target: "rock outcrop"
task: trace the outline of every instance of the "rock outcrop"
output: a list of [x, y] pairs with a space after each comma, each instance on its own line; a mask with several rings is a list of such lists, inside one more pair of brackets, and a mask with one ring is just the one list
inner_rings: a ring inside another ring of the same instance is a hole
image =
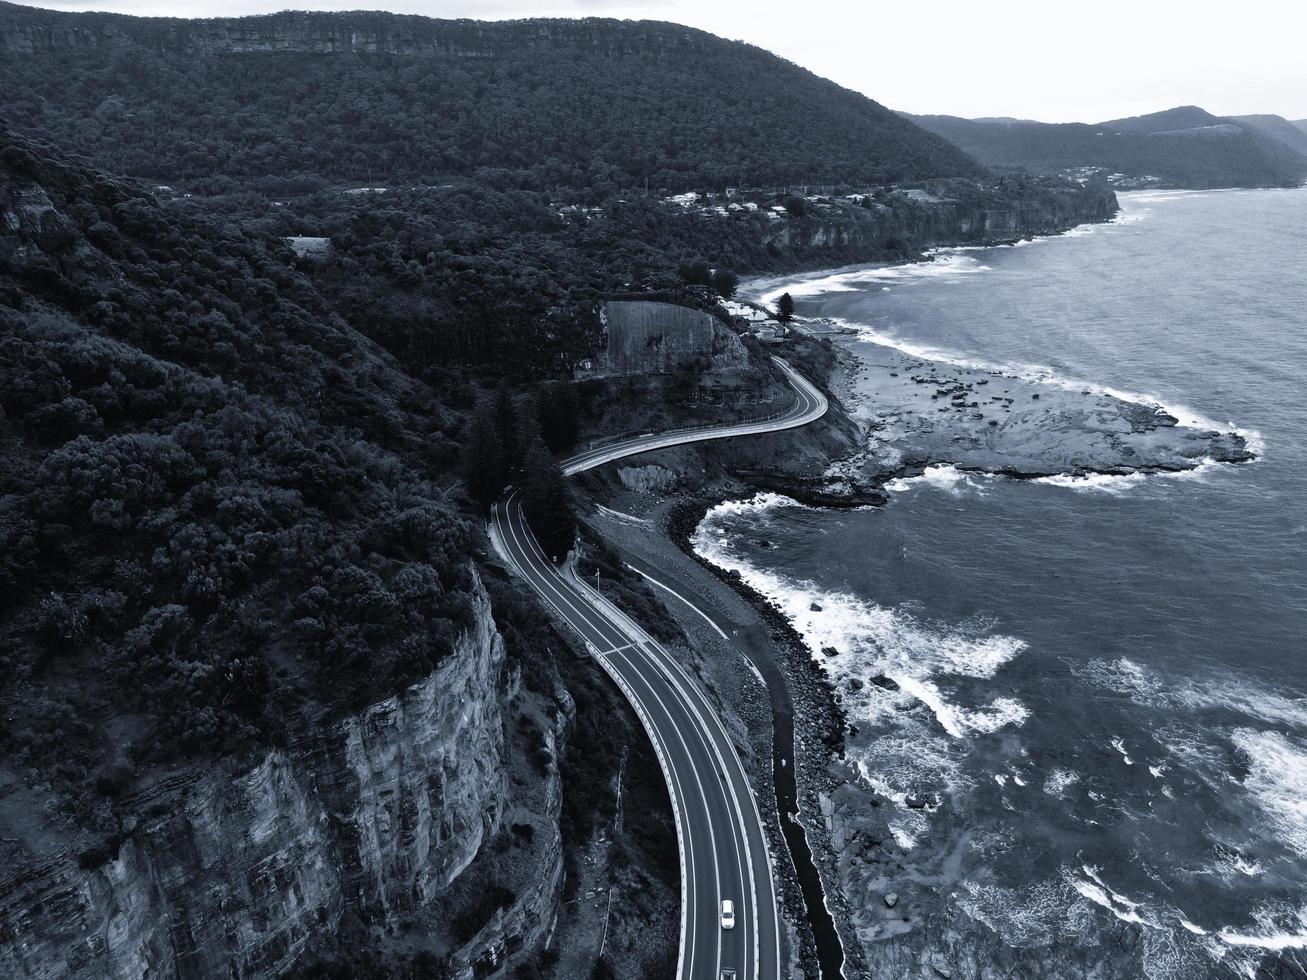
[[109, 13], [71, 17], [56, 11], [0, 6], [0, 51], [15, 55], [85, 48], [99, 48], [144, 44], [155, 49], [206, 55], [257, 53], [349, 53], [472, 58], [490, 58], [524, 44], [543, 47], [570, 46], [598, 51], [612, 58], [642, 52], [705, 48], [707, 35], [671, 24], [630, 23], [613, 25], [593, 20], [516, 22], [445, 20], [372, 12], [346, 20], [325, 12], [285, 11], [257, 17], [187, 20], [168, 18], [129, 18]]
[[953, 180], [926, 182], [929, 191], [914, 190], [894, 192], [863, 207], [831, 206], [814, 209], [802, 218], [779, 218], [771, 224], [764, 238], [769, 246], [792, 254], [801, 261], [854, 262], [884, 257], [881, 249], [897, 249], [900, 255], [936, 246], [1009, 242], [1035, 236], [1059, 233], [1079, 223], [1108, 220], [1119, 208], [1113, 191], [1103, 188], [1062, 185], [1052, 181], [1009, 188], [999, 181], [969, 181]]
[[663, 374], [692, 369], [700, 373], [718, 373], [740, 371], [748, 366], [748, 355], [739, 338], [721, 321], [706, 312], [669, 303], [646, 301], [610, 301], [604, 305], [607, 337], [606, 371], [611, 375], [638, 374]]
[[[0, 973], [7, 977], [245, 977], [278, 975], [338, 930], [347, 915], [381, 938], [426, 915], [448, 919], [440, 900], [508, 821], [533, 820], [533, 832], [517, 860], [529, 882], [461, 948], [446, 950], [455, 976], [485, 975], [516, 951], [535, 947], [553, 920], [563, 874], [558, 819], [560, 800], [556, 767], [538, 775], [531, 801], [515, 800], [505, 745], [506, 719], [517, 691], [485, 592], [478, 591], [473, 624], [456, 645], [451, 656], [421, 682], [319, 731], [302, 731], [287, 749], [274, 749], [243, 769], [218, 766], [176, 772], [139, 792], [117, 853], [94, 868], [65, 849], [25, 854], [0, 878]], [[562, 719], [547, 735], [551, 747], [567, 723]]]

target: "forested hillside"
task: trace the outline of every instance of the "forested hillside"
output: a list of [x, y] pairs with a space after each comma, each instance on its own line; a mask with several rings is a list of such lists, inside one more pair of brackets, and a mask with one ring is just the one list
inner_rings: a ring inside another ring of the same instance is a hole
[[488, 169], [508, 171], [515, 186], [588, 189], [600, 195], [625, 188], [684, 189], [777, 184], [859, 184], [978, 173], [977, 165], [958, 150], [874, 102], [757, 48], [677, 25], [596, 19], [501, 22], [445, 21], [373, 12], [304, 13], [198, 21], [48, 11], [0, 3], [0, 83], [12, 123], [42, 130], [112, 171], [169, 182], [221, 174], [243, 177], [308, 174], [362, 183], [431, 182]]
[[[443, 657], [468, 616], [469, 526], [446, 500], [457, 456], [449, 434], [459, 421], [372, 343], [345, 324], [292, 265], [280, 241], [206, 218], [167, 211], [132, 182], [106, 178], [0, 128], [0, 674], [5, 759], [54, 783], [112, 776], [115, 767], [200, 752], [231, 752], [276, 739], [299, 710], [355, 706], [425, 675]], [[97, 725], [108, 713], [132, 721], [109, 743]]]
[[1040, 174], [1098, 168], [1134, 179], [1153, 177], [1156, 185], [1189, 188], [1296, 186], [1307, 176], [1307, 158], [1280, 130], [1250, 120], [1275, 117], [1220, 118], [1195, 107], [1180, 107], [1163, 112], [1094, 124], [1051, 124], [1022, 120], [972, 120], [949, 116], [909, 116], [915, 123], [951, 141], [986, 165], [1023, 168]]

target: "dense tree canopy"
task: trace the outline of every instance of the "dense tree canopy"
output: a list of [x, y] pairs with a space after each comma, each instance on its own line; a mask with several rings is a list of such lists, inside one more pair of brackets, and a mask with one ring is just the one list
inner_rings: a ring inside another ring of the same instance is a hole
[[[193, 22], [54, 12], [0, 4], [4, 24], [38, 38], [38, 50], [0, 62], [7, 111], [18, 124], [44, 128], [66, 145], [77, 146], [112, 171], [169, 181], [186, 178], [315, 175], [364, 183], [429, 182], [488, 169], [511, 171], [516, 184], [536, 189], [589, 188], [603, 197], [625, 188], [695, 189], [747, 185], [880, 182], [978, 173], [977, 165], [955, 148], [866, 98], [752, 46], [671, 24], [604, 20], [488, 22], [431, 20], [372, 12], [279, 14], [265, 17]], [[75, 31], [86, 42], [66, 47]]]
[[921, 126], [957, 144], [980, 161], [993, 166], [1022, 167], [1034, 172], [1053, 173], [1085, 167], [1098, 167], [1130, 177], [1154, 176], [1165, 186], [1204, 188], [1239, 186], [1298, 186], [1307, 174], [1307, 155], [1243, 121], [1213, 116], [1195, 107], [1185, 107], [1141, 117], [1093, 124], [997, 120], [972, 120], [949, 116], [909, 116]]
[[348, 327], [292, 264], [280, 241], [162, 208], [134, 187], [61, 162], [44, 148], [0, 132], [0, 617], [0, 691], [4, 691], [4, 753], [17, 764], [75, 779], [91, 776], [112, 757], [89, 723], [109, 707], [136, 719], [127, 755], [137, 761], [180, 752], [232, 750], [274, 739], [295, 713], [350, 707], [427, 674], [468, 624], [471, 544], [468, 523], [447, 504], [460, 421], [367, 339]]

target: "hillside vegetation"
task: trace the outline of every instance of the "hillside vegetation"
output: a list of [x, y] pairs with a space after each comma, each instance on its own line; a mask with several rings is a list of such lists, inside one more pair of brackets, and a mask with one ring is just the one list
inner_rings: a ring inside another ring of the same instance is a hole
[[1154, 177], [1157, 186], [1196, 188], [1237, 187], [1292, 187], [1307, 179], [1307, 142], [1295, 137], [1293, 125], [1276, 116], [1220, 118], [1190, 105], [1147, 115], [1092, 124], [1050, 124], [1024, 120], [992, 119], [972, 120], [949, 116], [909, 116], [914, 122], [952, 142], [986, 165], [1023, 168], [1038, 173], [1055, 173], [1096, 167], [1132, 179]]
[[[448, 433], [458, 421], [375, 345], [348, 326], [292, 266], [281, 242], [206, 218], [166, 211], [132, 182], [104, 177], [0, 128], [0, 686], [4, 759], [44, 784], [118, 783], [138, 764], [194, 753], [232, 752], [276, 740], [299, 713], [352, 707], [417, 680], [443, 658], [468, 618], [470, 526], [445, 500], [456, 454]], [[112, 739], [98, 725], [108, 716], [124, 725]]]
[[540, 189], [717, 188], [729, 185], [860, 184], [979, 173], [977, 165], [959, 150], [870, 100], [759, 49], [673, 24], [606, 20], [448, 21], [371, 12], [305, 13], [197, 21], [54, 12], [0, 3], [0, 81], [11, 120], [77, 148], [111, 171], [169, 181], [221, 174], [245, 177], [304, 173], [363, 183], [431, 182], [488, 169], [508, 171], [515, 185]]

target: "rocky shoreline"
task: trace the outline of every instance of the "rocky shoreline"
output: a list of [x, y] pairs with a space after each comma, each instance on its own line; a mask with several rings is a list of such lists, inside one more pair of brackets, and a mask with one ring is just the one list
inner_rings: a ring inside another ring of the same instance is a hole
[[[931, 898], [911, 883], [918, 878], [946, 881], [948, 854], [932, 868], [899, 848], [887, 824], [895, 805], [872, 792], [842, 759], [850, 729], [837, 687], [781, 609], [738, 577], [696, 554], [691, 538], [706, 514], [719, 504], [769, 491], [816, 508], [856, 508], [886, 504], [896, 484], [944, 469], [998, 478], [1071, 480], [1191, 471], [1214, 463], [1242, 463], [1256, 458], [1246, 435], [1187, 419], [1157, 403], [1055, 378], [1027, 377], [985, 367], [934, 361], [874, 342], [854, 328], [825, 321], [800, 321], [785, 353], [833, 396], [831, 415], [806, 431], [651, 453], [638, 474], [622, 474], [607, 487], [591, 486], [607, 503], [654, 516], [640, 519], [645, 539], [662, 538], [745, 604], [769, 639], [764, 655], [784, 680], [793, 709], [793, 764], [799, 810], [828, 907], [842, 941], [848, 976], [896, 976], [917, 970], [948, 977], [951, 957], [971, 951], [991, 962], [1004, 962], [1010, 953], [997, 935], [971, 935], [975, 924], [938, 921]], [[787, 866], [784, 901], [792, 916], [802, 920], [804, 907]], [[811, 971], [812, 937], [803, 928], [804, 968]], [[902, 804], [936, 809], [928, 795]], [[950, 849], [966, 846], [961, 828]], [[754, 767], [761, 785], [769, 782], [761, 765]], [[674, 560], [655, 545], [654, 558]], [[664, 504], [649, 508], [649, 496]]]
[[[826, 383], [860, 427], [866, 446], [831, 464], [819, 479], [736, 469], [733, 474], [755, 489], [784, 494], [809, 507], [867, 506], [886, 502], [895, 481], [910, 480], [938, 468], [1002, 478], [1070, 480], [1194, 471], [1206, 465], [1246, 463], [1256, 458], [1249, 436], [1181, 417], [1161, 405], [1051, 379], [1018, 377], [995, 370], [931, 361], [886, 346], [869, 344], [857, 331], [826, 323], [807, 323], [805, 333], [835, 340], [836, 362]], [[1000, 936], [976, 923], [943, 918], [930, 892], [951, 880], [949, 868], [968, 840], [964, 827], [953, 827], [946, 835], [950, 843], [923, 859], [898, 847], [888, 824], [895, 806], [878, 798], [841, 760], [847, 724], [838, 693], [790, 623], [770, 601], [743, 582], [695, 554], [690, 539], [705, 514], [723, 500], [748, 498], [746, 491], [683, 504], [669, 530], [678, 546], [745, 599], [783, 642], [782, 667], [798, 701], [808, 698], [813, 710], [796, 710], [795, 739], [803, 808], [832, 909], [838, 910], [850, 964], [861, 962], [862, 975], [884, 977], [914, 974], [943, 977], [971, 974], [962, 962], [1016, 965], [1011, 950]], [[923, 797], [902, 803], [934, 810], [940, 801]], [[1051, 970], [1068, 965], [1055, 956], [1047, 964]], [[1129, 944], [1124, 931], [1114, 941]]]

